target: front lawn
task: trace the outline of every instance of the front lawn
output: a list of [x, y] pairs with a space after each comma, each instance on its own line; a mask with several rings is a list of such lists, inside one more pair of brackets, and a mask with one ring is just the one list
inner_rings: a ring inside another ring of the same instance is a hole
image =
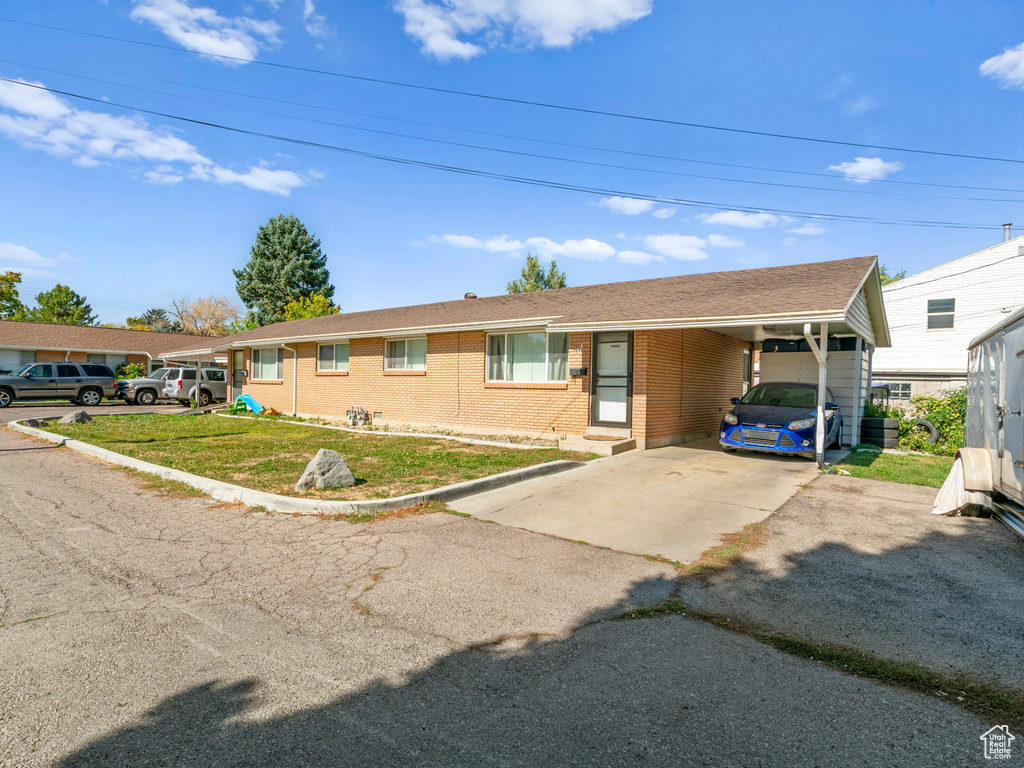
[[[561, 459], [584, 461], [595, 457], [591, 454], [552, 449], [526, 450], [467, 444], [448, 440], [357, 434], [281, 422], [222, 418], [210, 415], [190, 417], [148, 414], [99, 416], [93, 423], [78, 425], [51, 424], [47, 430], [135, 458], [198, 475], [264, 491], [288, 495], [329, 499], [352, 500], [393, 497]], [[297, 494], [293, 488], [310, 460], [321, 447], [336, 451], [345, 458], [358, 483], [351, 487]]]
[[859, 451], [851, 453], [835, 465], [856, 477], [939, 488], [945, 480], [954, 462], [952, 457], [908, 455], [895, 454], [872, 451]]

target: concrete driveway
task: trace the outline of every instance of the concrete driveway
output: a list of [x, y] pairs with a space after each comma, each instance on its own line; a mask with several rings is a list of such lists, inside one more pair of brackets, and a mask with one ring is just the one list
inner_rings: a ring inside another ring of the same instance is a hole
[[453, 502], [450, 507], [478, 518], [630, 553], [656, 555], [682, 562], [694, 562], [706, 550], [719, 544], [722, 536], [764, 519], [818, 475], [815, 463], [806, 459], [749, 453], [725, 454], [714, 439], [645, 451], [634, 451], [594, 462], [582, 468], [550, 477], [545, 477]]

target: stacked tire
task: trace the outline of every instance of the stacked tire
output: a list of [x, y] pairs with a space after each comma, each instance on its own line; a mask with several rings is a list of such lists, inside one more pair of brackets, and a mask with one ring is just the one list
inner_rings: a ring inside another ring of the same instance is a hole
[[866, 418], [861, 419], [861, 442], [871, 444], [883, 448], [897, 448], [899, 444], [899, 419], [893, 418]]

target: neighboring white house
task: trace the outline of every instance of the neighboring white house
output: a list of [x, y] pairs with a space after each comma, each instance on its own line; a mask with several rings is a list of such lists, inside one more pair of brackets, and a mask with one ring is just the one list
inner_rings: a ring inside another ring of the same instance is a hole
[[1016, 237], [980, 251], [909, 277], [883, 287], [883, 298], [893, 346], [875, 349], [872, 362], [872, 383], [890, 385], [890, 400], [904, 400], [927, 392], [966, 384], [968, 356], [967, 349], [970, 341], [1024, 304], [1024, 237]]

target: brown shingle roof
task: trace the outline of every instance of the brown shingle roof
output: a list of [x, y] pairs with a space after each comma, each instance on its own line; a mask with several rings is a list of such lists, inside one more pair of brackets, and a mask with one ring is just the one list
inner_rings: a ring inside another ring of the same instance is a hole
[[83, 350], [116, 353], [148, 353], [156, 357], [162, 353], [186, 346], [196, 346], [201, 343], [213, 343], [215, 339], [202, 339], [178, 334], [96, 327], [4, 320], [0, 320], [0, 346], [29, 349], [70, 350]]
[[877, 259], [873, 256], [843, 260], [768, 268], [687, 275], [480, 298], [351, 313], [273, 324], [218, 340], [218, 345], [243, 342], [394, 331], [410, 329], [544, 319], [540, 324], [550, 325], [662, 320], [696, 320], [727, 317], [754, 317], [787, 314], [798, 315], [821, 312], [842, 312]]

